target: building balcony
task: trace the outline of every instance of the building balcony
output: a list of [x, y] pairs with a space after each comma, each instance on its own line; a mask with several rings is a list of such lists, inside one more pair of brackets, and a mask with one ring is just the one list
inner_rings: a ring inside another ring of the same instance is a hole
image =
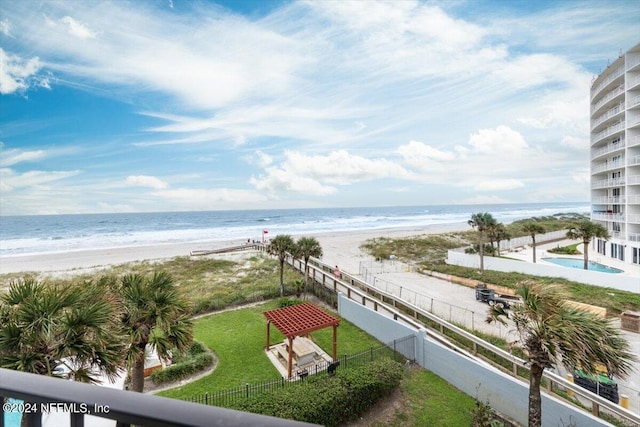
[[626, 203], [631, 204], [640, 204], [640, 195], [627, 195], [629, 196], [625, 196], [626, 202]]
[[591, 184], [591, 188], [593, 189], [600, 188], [613, 187], [617, 187], [624, 186], [625, 182], [625, 178], [610, 178], [608, 179], [600, 180], [592, 182]]
[[604, 97], [591, 107], [591, 116], [595, 113], [601, 108], [614, 99], [621, 95], [625, 92], [624, 84], [622, 84], [604, 96]]
[[608, 120], [620, 115], [624, 114], [625, 108], [622, 101], [613, 108], [606, 111], [605, 113], [598, 117], [592, 122], [591, 131], [595, 131], [597, 127]]
[[640, 128], [640, 115], [637, 115], [634, 117], [629, 116], [626, 122], [627, 128]]
[[[108, 388], [39, 375], [4, 369], [0, 369], [0, 400], [5, 396], [29, 402], [30, 408], [39, 412], [30, 417], [30, 425], [36, 427], [42, 426], [42, 409], [49, 409], [53, 403], [53, 408], [67, 412], [69, 421], [64, 424], [74, 426], [84, 426], [86, 415], [115, 420], [122, 425], [134, 424], [149, 427], [157, 426], [194, 427], [208, 427], [213, 425], [237, 427], [269, 426], [273, 427], [282, 426], [294, 427], [311, 426], [312, 424], [243, 412], [212, 406], [204, 405], [139, 393]], [[0, 412], [0, 425], [4, 424], [4, 405]]]
[[633, 97], [628, 99], [627, 102], [627, 108], [630, 109], [640, 108], [640, 95]]
[[624, 213], [601, 212], [595, 211], [591, 213], [591, 219], [593, 220], [604, 221], [623, 222], [625, 221], [625, 217]]
[[640, 87], [640, 76], [637, 76], [632, 80], [627, 81], [627, 90], [632, 90], [637, 88]]
[[640, 214], [629, 214], [626, 219], [628, 223], [640, 224]]
[[591, 199], [591, 203], [594, 204], [608, 205], [617, 204], [622, 204], [626, 203], [626, 197], [624, 196], [602, 196], [600, 197], [592, 197]]
[[640, 146], [640, 136], [636, 136], [628, 139], [628, 147], [631, 147]]
[[628, 176], [626, 179], [626, 181], [628, 185], [640, 185], [640, 175], [631, 175], [633, 176]]
[[640, 242], [640, 233], [629, 233], [628, 238], [629, 241], [636, 242]]
[[625, 128], [625, 122], [619, 122], [608, 127], [602, 131], [592, 135], [591, 140], [591, 146], [604, 138], [605, 138], [619, 132], [623, 132]]
[[626, 164], [628, 166], [633, 166], [640, 165], [640, 155], [635, 155], [637, 156], [632, 156], [627, 159]]
[[632, 57], [628, 56], [627, 58], [626, 65], [626, 70], [629, 71], [636, 67], [640, 67], [640, 55], [638, 56]]
[[614, 81], [624, 75], [625, 70], [624, 63], [621, 66], [614, 70], [602, 81], [596, 86], [591, 89], [591, 100], [593, 101], [594, 97], [598, 95], [598, 93], [602, 91], [606, 86], [610, 84]]
[[[625, 146], [625, 138], [622, 138], [619, 142], [612, 144], [608, 144], [604, 147], [599, 148], [591, 151], [591, 160], [598, 158], [618, 150], [624, 150]], [[640, 144], [640, 137], [638, 137], [638, 144]]]
[[592, 175], [613, 169], [615, 169], [624, 168], [625, 164], [624, 159], [621, 159], [621, 160], [613, 162], [608, 162], [602, 163], [592, 167], [591, 172]]

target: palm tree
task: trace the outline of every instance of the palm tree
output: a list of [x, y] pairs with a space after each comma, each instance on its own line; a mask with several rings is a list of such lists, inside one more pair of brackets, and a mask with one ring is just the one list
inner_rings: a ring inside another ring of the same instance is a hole
[[[118, 321], [117, 301], [90, 281], [79, 285], [53, 286], [28, 278], [10, 284], [8, 292], [0, 297], [0, 367], [49, 376], [66, 378], [81, 382], [98, 383], [103, 374], [110, 381], [115, 381], [124, 359], [123, 339]], [[22, 416], [21, 425], [28, 426], [35, 414]]]
[[536, 242], [535, 238], [536, 234], [541, 234], [545, 232], [545, 228], [540, 224], [533, 221], [529, 221], [524, 223], [522, 227], [525, 232], [529, 233], [532, 239], [533, 263], [536, 263]]
[[542, 421], [540, 386], [544, 369], [554, 367], [561, 364], [570, 369], [580, 366], [587, 374], [595, 373], [597, 363], [604, 365], [612, 375], [625, 376], [631, 371], [636, 357], [630, 350], [630, 346], [619, 330], [608, 321], [593, 314], [568, 306], [564, 292], [558, 285], [544, 285], [533, 282], [523, 282], [517, 292], [522, 298], [522, 304], [513, 305], [510, 311], [496, 305], [490, 308], [487, 322], [498, 321], [506, 325], [505, 319], [510, 319], [514, 324], [519, 337], [519, 343], [525, 351], [530, 369], [529, 408], [528, 415], [529, 427], [539, 427]]
[[595, 223], [588, 220], [582, 220], [570, 228], [566, 234], [567, 238], [574, 240], [577, 239], [582, 239], [584, 246], [584, 269], [588, 271], [588, 248], [590, 241], [594, 238], [601, 238], [607, 240], [611, 237], [610, 236], [606, 228], [600, 224]]
[[295, 253], [296, 257], [302, 258], [304, 261], [305, 274], [304, 287], [304, 292], [306, 296], [308, 282], [308, 262], [311, 257], [321, 257], [323, 253], [322, 247], [319, 242], [315, 238], [311, 237], [302, 237], [296, 242], [295, 249]]
[[154, 347], [159, 357], [165, 360], [170, 356], [170, 350], [175, 347], [179, 352], [183, 352], [191, 345], [193, 338], [193, 326], [189, 316], [189, 308], [187, 302], [178, 291], [171, 276], [163, 272], [155, 272], [151, 278], [137, 274], [124, 276], [118, 289], [122, 299], [123, 311], [121, 322], [128, 339], [127, 359], [131, 375], [131, 390], [142, 393], [144, 386], [144, 374], [145, 350], [148, 344]]
[[[488, 226], [487, 231], [487, 236], [491, 245], [493, 253], [492, 255], [495, 256], [497, 251], [497, 255], [500, 256], [500, 241], [505, 240], [509, 240], [511, 237], [507, 231], [505, 225], [501, 223], [496, 222]], [[496, 243], [496, 247], [494, 247], [494, 242]]]
[[479, 245], [480, 267], [480, 272], [483, 273], [484, 271], [484, 243], [485, 235], [488, 229], [492, 226], [496, 224], [496, 221], [490, 213], [477, 213], [472, 215], [471, 219], [467, 222], [470, 226], [478, 231]]
[[0, 298], [0, 367], [43, 375], [70, 378], [80, 382], [97, 383], [104, 373], [110, 381], [115, 379], [124, 356], [122, 338], [117, 321], [116, 301], [89, 281], [79, 285], [57, 286], [39, 282], [30, 277], [10, 284], [9, 291]]
[[283, 297], [284, 295], [284, 283], [283, 278], [284, 264], [287, 254], [293, 252], [295, 249], [295, 244], [293, 238], [289, 235], [278, 235], [274, 238], [273, 238], [267, 247], [267, 251], [270, 255], [274, 255], [278, 257], [280, 264], [280, 296]]

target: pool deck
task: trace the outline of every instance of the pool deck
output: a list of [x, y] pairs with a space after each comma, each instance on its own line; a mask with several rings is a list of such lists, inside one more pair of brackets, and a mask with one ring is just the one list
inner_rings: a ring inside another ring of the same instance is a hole
[[[536, 244], [536, 264], [558, 266], [557, 264], [547, 262], [541, 259], [545, 257], [566, 258], [570, 258], [582, 260], [584, 259], [583, 255], [571, 255], [548, 253], [549, 249], [571, 245], [579, 241], [566, 239], [567, 240], [555, 241], [550, 243]], [[589, 254], [589, 260], [610, 267], [616, 268], [623, 271], [615, 274], [636, 277], [640, 277], [640, 266], [605, 257], [590, 249]], [[530, 246], [526, 246], [525, 248], [517, 252], [509, 252], [502, 254], [511, 258], [518, 259], [528, 262], [533, 262], [533, 251]], [[578, 250], [583, 253], [583, 245], [579, 244]]]

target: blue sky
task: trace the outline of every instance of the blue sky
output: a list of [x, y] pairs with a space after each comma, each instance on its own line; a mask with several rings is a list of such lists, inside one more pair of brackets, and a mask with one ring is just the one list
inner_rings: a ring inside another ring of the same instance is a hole
[[591, 80], [622, 52], [640, 42], [640, 7], [636, 1], [306, 1], [61, 1], [27, 1], [0, 2], [0, 215], [310, 207], [580, 201], [589, 200], [589, 89]]

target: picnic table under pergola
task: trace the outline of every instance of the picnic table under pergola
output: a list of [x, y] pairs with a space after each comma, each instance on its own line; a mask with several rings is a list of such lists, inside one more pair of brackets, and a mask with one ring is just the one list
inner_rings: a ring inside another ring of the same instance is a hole
[[330, 315], [311, 303], [304, 303], [267, 311], [263, 313], [267, 319], [267, 341], [266, 350], [270, 350], [270, 325], [273, 323], [276, 327], [288, 340], [288, 377], [291, 378], [292, 373], [293, 351], [293, 341], [296, 336], [305, 336], [314, 331], [331, 326], [333, 327], [333, 340], [332, 357], [335, 362], [337, 355], [337, 328], [341, 320]]

